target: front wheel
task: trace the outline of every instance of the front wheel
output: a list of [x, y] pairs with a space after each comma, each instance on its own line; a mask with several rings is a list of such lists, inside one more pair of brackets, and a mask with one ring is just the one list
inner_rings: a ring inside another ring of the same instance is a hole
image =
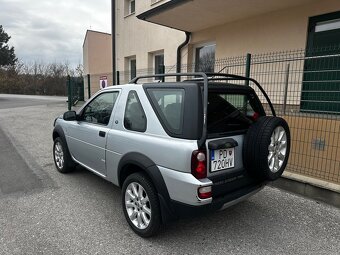
[[151, 181], [144, 174], [140, 173], [134, 173], [127, 177], [123, 185], [122, 192], [122, 202], [124, 214], [126, 219], [133, 231], [142, 237], [149, 237], [156, 234], [159, 230], [161, 225], [161, 219], [160, 208], [157, 193]]
[[57, 137], [54, 141], [53, 150], [53, 154], [55, 165], [58, 171], [62, 173], [66, 173], [72, 171], [75, 167], [75, 163], [74, 163], [68, 150], [67, 146], [60, 137]]

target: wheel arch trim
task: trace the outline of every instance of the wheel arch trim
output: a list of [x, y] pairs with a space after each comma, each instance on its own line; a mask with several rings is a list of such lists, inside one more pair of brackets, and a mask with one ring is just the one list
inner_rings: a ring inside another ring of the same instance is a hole
[[126, 170], [125, 166], [131, 165], [135, 165], [141, 169], [151, 180], [158, 194], [161, 210], [163, 222], [166, 222], [174, 217], [173, 215], [173, 211], [171, 208], [171, 200], [167, 188], [166, 184], [160, 170], [157, 166], [151, 159], [144, 155], [140, 153], [136, 152], [130, 152], [123, 156], [120, 161], [118, 165], [118, 169], [117, 174], [118, 179], [119, 187], [123, 187], [123, 181], [122, 176]]

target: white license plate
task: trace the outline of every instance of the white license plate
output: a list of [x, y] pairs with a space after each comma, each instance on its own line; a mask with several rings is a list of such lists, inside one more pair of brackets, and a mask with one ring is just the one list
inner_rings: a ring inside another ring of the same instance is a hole
[[225, 149], [211, 150], [211, 157], [210, 162], [211, 168], [211, 172], [219, 171], [222, 170], [232, 168], [234, 167], [234, 148], [227, 148], [229, 149]]

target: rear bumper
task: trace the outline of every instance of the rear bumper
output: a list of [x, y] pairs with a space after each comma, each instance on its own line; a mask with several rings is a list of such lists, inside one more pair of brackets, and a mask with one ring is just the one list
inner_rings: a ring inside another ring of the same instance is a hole
[[207, 178], [205, 179], [198, 180], [190, 173], [185, 173], [166, 168], [158, 166], [164, 181], [169, 194], [170, 199], [177, 202], [194, 206], [198, 206], [207, 204], [211, 204], [212, 198], [204, 199], [200, 199], [198, 196], [198, 188], [206, 186], [212, 186], [213, 182]]
[[[203, 214], [207, 212], [226, 208], [244, 200], [260, 191], [265, 186], [266, 182], [262, 180], [255, 179], [246, 174], [238, 174], [239, 178], [231, 178], [223, 175], [213, 179], [208, 179], [198, 180], [189, 173], [184, 173], [165, 168], [158, 166], [164, 180], [170, 198], [168, 201], [159, 194], [163, 217], [167, 214], [165, 218], [168, 219], [172, 219], [182, 217], [191, 217], [195, 215]], [[203, 186], [212, 186], [213, 190], [213, 197], [208, 199], [200, 199], [197, 194], [198, 188]]]
[[220, 197], [212, 200], [210, 204], [198, 206], [193, 206], [175, 201], [171, 201], [171, 206], [177, 218], [178, 217], [191, 217], [200, 215], [209, 212], [213, 211], [222, 210], [233, 205], [245, 200], [260, 191], [265, 185], [265, 183], [261, 183], [261, 184], [245, 187]]

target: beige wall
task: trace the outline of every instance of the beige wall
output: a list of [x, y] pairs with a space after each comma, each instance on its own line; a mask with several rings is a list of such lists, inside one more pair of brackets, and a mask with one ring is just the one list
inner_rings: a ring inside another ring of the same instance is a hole
[[[340, 10], [340, 0], [320, 0], [300, 6], [273, 12], [247, 19], [241, 20], [207, 29], [202, 31], [194, 32], [190, 44], [194, 44], [212, 41], [216, 42], [216, 58], [221, 58], [244, 55], [247, 53], [262, 53], [271, 52], [294, 49], [305, 48], [306, 44], [308, 21], [309, 17], [332, 12]], [[193, 61], [190, 54], [189, 54], [189, 62]]]
[[[136, 0], [136, 13], [128, 16], [125, 16], [124, 0], [116, 0], [116, 22], [117, 20], [116, 35], [117, 70], [122, 71], [126, 70], [128, 65], [126, 64], [127, 58], [132, 56], [136, 57], [137, 69], [153, 68], [153, 61], [150, 61], [149, 55], [151, 52], [164, 51], [164, 61], [166, 66], [171, 66], [176, 64], [176, 51], [178, 46], [185, 40], [185, 36], [184, 32], [179, 31], [165, 27], [140, 20], [135, 16], [142, 12], [154, 7], [165, 2], [166, 1], [159, 1], [152, 5], [151, 4], [151, 0], [143, 1]], [[184, 50], [183, 55], [187, 54]]]
[[90, 91], [92, 95], [99, 90], [99, 86], [100, 76], [108, 76], [108, 84], [112, 85], [112, 39], [111, 34], [88, 30], [86, 33], [83, 46], [83, 52], [84, 78], [84, 93], [86, 100], [88, 97], [88, 82], [87, 75], [90, 74], [91, 80], [90, 79], [91, 85]]
[[112, 72], [112, 39], [111, 34], [103, 33], [95, 31], [87, 30], [85, 38], [83, 48], [84, 74], [95, 74], [99, 73]]

